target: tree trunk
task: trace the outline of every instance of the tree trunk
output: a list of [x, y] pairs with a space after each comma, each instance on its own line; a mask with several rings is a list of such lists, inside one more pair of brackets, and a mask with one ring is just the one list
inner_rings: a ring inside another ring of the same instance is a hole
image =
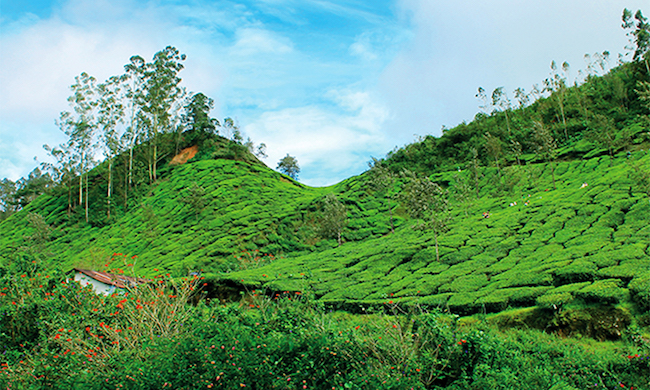
[[86, 173], [86, 182], [85, 180], [86, 185], [85, 204], [85, 218], [87, 224], [89, 220], [88, 211], [88, 176]]
[[72, 211], [72, 187], [73, 185], [72, 178], [69, 178], [68, 181], [68, 206], [67, 215], [70, 216]]
[[341, 231], [340, 228], [337, 232], [338, 246], [340, 247], [342, 243], [341, 236]]
[[79, 200], [78, 204], [80, 207], [83, 203], [83, 173], [80, 172], [79, 179]]
[[[124, 180], [125, 178], [124, 187], [124, 212], [126, 212], [127, 211], [128, 191], [130, 185], [129, 180], [130, 182], [130, 161], [129, 164], [128, 172], [125, 172], [125, 175]], [[125, 170], [127, 165], [125, 161]]]
[[111, 219], [110, 218], [111, 198], [112, 173], [112, 159], [109, 159], [109, 163], [108, 174], [109, 174], [108, 179], [107, 201], [107, 218]]

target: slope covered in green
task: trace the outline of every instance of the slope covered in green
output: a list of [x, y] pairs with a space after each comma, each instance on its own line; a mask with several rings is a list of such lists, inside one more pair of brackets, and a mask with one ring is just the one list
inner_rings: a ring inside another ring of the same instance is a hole
[[[589, 302], [616, 303], [629, 300], [630, 294], [640, 303], [647, 304], [647, 283], [650, 270], [650, 200], [633, 179], [633, 164], [650, 165], [650, 154], [638, 150], [629, 159], [624, 155], [618, 156], [610, 168], [609, 156], [560, 163], [556, 170], [557, 190], [552, 189], [547, 165], [514, 166], [506, 169], [506, 175], [529, 176], [538, 185], [502, 196], [474, 201], [467, 209], [457, 208], [447, 233], [440, 237], [440, 262], [436, 261], [432, 233], [425, 234], [406, 223], [394, 233], [350, 243], [323, 252], [289, 256], [257, 269], [233, 273], [228, 278], [253, 286], [261, 285], [274, 290], [311, 290], [324, 301], [368, 303], [407, 302], [447, 306], [455, 312], [499, 311], [509, 306], [562, 305], [577, 299]], [[336, 186], [342, 200], [368, 219], [377, 213], [371, 196], [360, 190], [363, 178], [355, 178]], [[493, 170], [482, 179], [489, 182], [497, 172]], [[439, 178], [453, 180], [451, 173]], [[363, 217], [350, 223], [362, 224]], [[489, 218], [484, 218], [483, 212], [490, 212]]]
[[[110, 267], [123, 267], [124, 263], [109, 264], [113, 253], [136, 255], [135, 272], [145, 275], [153, 274], [155, 268], [179, 275], [195, 270], [222, 271], [232, 266], [230, 257], [245, 250], [260, 249], [267, 253], [278, 253], [305, 249], [293, 227], [296, 220], [300, 220], [300, 208], [320, 195], [322, 190], [305, 187], [268, 168], [239, 161], [223, 159], [209, 159], [168, 167], [160, 181], [148, 189], [139, 206], [105, 226], [68, 223], [66, 216], [67, 198], [62, 194], [45, 194], [29, 205], [23, 212], [15, 214], [2, 224], [1, 245], [6, 248], [19, 248], [32, 245], [35, 229], [29, 218], [30, 213], [38, 213], [52, 229], [42, 256], [58, 268], [83, 267], [103, 268], [107, 262]], [[198, 194], [191, 193], [198, 187]]]
[[[123, 202], [115, 198], [109, 218], [106, 196], [107, 163], [91, 170], [89, 220], [85, 222], [81, 204], [69, 211], [75, 181], [52, 189], [0, 224], [1, 261], [6, 266], [20, 257], [66, 271], [73, 267], [116, 270], [151, 277], [163, 272], [179, 277], [201, 270], [214, 286], [225, 285], [239, 289], [264, 287], [271, 291], [311, 291], [325, 302], [344, 304], [418, 303], [448, 307], [456, 313], [499, 311], [511, 306], [560, 306], [574, 301], [612, 304], [633, 302], [644, 308], [648, 303], [650, 161], [647, 108], [635, 82], [646, 78], [643, 67], [631, 62], [602, 77], [590, 77], [585, 84], [558, 91], [528, 106], [477, 116], [477, 120], [445, 131], [440, 138], [429, 137], [391, 153], [384, 162], [395, 174], [405, 169], [423, 173], [446, 190], [453, 218], [440, 238], [440, 260], [436, 260], [433, 233], [415, 228], [400, 194], [409, 178], [400, 175], [389, 190], [391, 200], [374, 192], [368, 172], [327, 188], [309, 188], [262, 165], [241, 143], [216, 136], [206, 141], [195, 157], [183, 165], [170, 165], [171, 155], [161, 161], [157, 181], [150, 184], [141, 179]], [[323, 227], [327, 219], [323, 198], [333, 192], [345, 207], [347, 221], [341, 232], [342, 246]], [[126, 172], [126, 159], [118, 156], [114, 170]], [[391, 233], [389, 211], [394, 214], [395, 233]], [[521, 148], [507, 149], [508, 142]], [[619, 93], [607, 93], [618, 85]]]

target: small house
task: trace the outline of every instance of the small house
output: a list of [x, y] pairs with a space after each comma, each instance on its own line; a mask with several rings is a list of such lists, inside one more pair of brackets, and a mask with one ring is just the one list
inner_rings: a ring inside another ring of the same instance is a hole
[[92, 285], [94, 291], [99, 294], [108, 295], [128, 287], [133, 287], [150, 281], [148, 279], [131, 277], [123, 275], [118, 275], [105, 272], [95, 271], [86, 269], [74, 268], [70, 273], [74, 272], [74, 280], [79, 282], [83, 286]]

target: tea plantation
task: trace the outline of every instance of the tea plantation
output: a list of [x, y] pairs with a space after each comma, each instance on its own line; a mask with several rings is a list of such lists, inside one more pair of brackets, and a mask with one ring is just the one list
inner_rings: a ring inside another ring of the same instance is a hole
[[[475, 120], [395, 150], [364, 173], [327, 188], [311, 188], [269, 168], [255, 158], [239, 133], [233, 140], [197, 130], [159, 135], [93, 168], [85, 178], [72, 175], [30, 194], [26, 185], [14, 213], [2, 211], [0, 223], [0, 386], [13, 389], [49, 388], [128, 389], [174, 388], [335, 389], [525, 389], [650, 388], [650, 88], [643, 63], [625, 63], [602, 77], [589, 76], [583, 84], [552, 92], [527, 106], [477, 115]], [[104, 297], [69, 280], [72, 268], [84, 268], [149, 278], [151, 282]], [[182, 164], [170, 163], [181, 145], [198, 149], [198, 154]], [[158, 144], [163, 158], [155, 160]]]
[[[642, 305], [647, 305], [650, 269], [650, 198], [637, 189], [630, 163], [650, 164], [650, 154], [639, 150], [629, 158], [622, 154], [611, 164], [608, 156], [559, 163], [556, 171], [557, 189], [553, 190], [544, 165], [507, 168], [505, 175], [538, 175], [537, 188], [518, 188], [509, 195], [475, 201], [468, 209], [456, 208], [448, 232], [440, 237], [440, 261], [436, 261], [432, 233], [424, 234], [402, 219], [396, 233], [388, 234], [386, 213], [378, 209], [375, 199], [360, 190], [362, 178], [352, 179], [333, 187], [351, 211], [349, 238], [366, 237], [360, 241], [348, 242], [340, 247], [306, 254], [288, 255], [260, 268], [232, 273], [225, 279], [251, 287], [261, 286], [278, 291], [301, 291], [309, 289], [326, 302], [377, 304], [389, 302], [416, 303], [447, 307], [454, 313], [493, 312], [512, 306], [562, 306], [576, 299], [587, 302], [605, 302], [614, 304], [633, 300]], [[497, 172], [490, 172], [483, 178], [488, 183]], [[451, 174], [443, 174], [440, 179], [451, 178]], [[489, 212], [489, 218], [483, 217], [483, 212]]]

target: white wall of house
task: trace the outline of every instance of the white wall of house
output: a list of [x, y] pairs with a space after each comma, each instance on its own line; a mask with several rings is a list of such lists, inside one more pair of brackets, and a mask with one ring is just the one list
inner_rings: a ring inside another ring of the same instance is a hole
[[80, 272], [75, 272], [74, 280], [79, 282], [83, 286], [92, 285], [94, 291], [99, 294], [109, 295], [120, 289], [112, 285], [103, 283], [92, 278]]

